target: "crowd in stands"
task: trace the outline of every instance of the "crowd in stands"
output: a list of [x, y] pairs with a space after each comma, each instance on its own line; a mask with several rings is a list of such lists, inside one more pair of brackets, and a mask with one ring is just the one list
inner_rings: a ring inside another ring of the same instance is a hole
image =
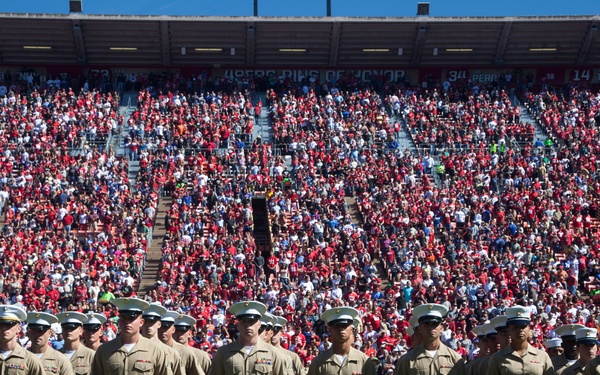
[[100, 93], [94, 90], [76, 93], [71, 89], [52, 86], [41, 89], [32, 89], [28, 94], [9, 92], [0, 102], [1, 152], [0, 204], [3, 214], [3, 228], [0, 234], [1, 256], [4, 272], [0, 275], [2, 296], [7, 302], [21, 304], [40, 311], [47, 310], [54, 312], [79, 306], [83, 308], [95, 308], [99, 306], [102, 295], [109, 291], [116, 294], [129, 295], [134, 294], [134, 283], [141, 273], [147, 244], [147, 236], [142, 229], [146, 209], [155, 204], [139, 193], [132, 194], [127, 176], [129, 163], [96, 143], [102, 136], [104, 146], [111, 132], [122, 125], [122, 117], [118, 111], [118, 98], [115, 93]]
[[[137, 109], [127, 121], [126, 158], [88, 144], [85, 152], [72, 157], [69, 148], [85, 146], [92, 128], [107, 134], [125, 124], [119, 114], [115, 94], [84, 91], [80, 94], [57, 88], [6, 97], [2, 105], [2, 167], [0, 201], [6, 217], [0, 240], [4, 273], [0, 280], [3, 298], [37, 310], [96, 309], [110, 316], [115, 313], [106, 302], [112, 295], [134, 295], [133, 281], [141, 274], [148, 236], [156, 220], [164, 220], [167, 231], [162, 248], [162, 265], [156, 285], [145, 297], [198, 318], [195, 346], [213, 352], [236, 335], [227, 307], [242, 298], [263, 301], [273, 313], [289, 319], [282, 345], [298, 353], [305, 365], [329, 344], [325, 328], [318, 317], [326, 308], [344, 305], [356, 307], [363, 316], [354, 345], [379, 360], [385, 370], [412, 345], [408, 325], [412, 307], [422, 303], [444, 303], [450, 309], [442, 341], [469, 359], [477, 352], [472, 328], [518, 303], [534, 309], [532, 345], [539, 347], [558, 325], [577, 322], [594, 327], [598, 311], [590, 292], [600, 288], [597, 157], [595, 125], [599, 115], [600, 94], [574, 88], [567, 92], [524, 93], [525, 102], [556, 144], [533, 139], [535, 124], [525, 123], [512, 97], [494, 86], [443, 88], [400, 88], [383, 94], [367, 89], [317, 89], [302, 85], [296, 90], [267, 90], [264, 104], [253, 99], [249, 90], [213, 91], [176, 91], [182, 86], [140, 89]], [[268, 109], [274, 144], [248, 136], [263, 105]], [[268, 222], [260, 223], [251, 197], [265, 196]], [[157, 202], [167, 196], [174, 200], [165, 217], [156, 217]], [[141, 161], [136, 182], [127, 179], [128, 161]], [[399, 138], [405, 132], [413, 138], [417, 151], [400, 148]], [[272, 245], [266, 246], [254, 236], [266, 224]]]

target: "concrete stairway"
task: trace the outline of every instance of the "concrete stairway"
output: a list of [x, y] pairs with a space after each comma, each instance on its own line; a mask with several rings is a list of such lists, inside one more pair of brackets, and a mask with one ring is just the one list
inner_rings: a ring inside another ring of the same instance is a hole
[[147, 293], [152, 290], [156, 282], [161, 263], [162, 263], [162, 246], [166, 230], [165, 225], [165, 217], [173, 202], [172, 197], [160, 197], [156, 214], [155, 224], [152, 233], [152, 238], [146, 256], [146, 265], [144, 269], [143, 274], [138, 286], [137, 293], [140, 298], [144, 298]]

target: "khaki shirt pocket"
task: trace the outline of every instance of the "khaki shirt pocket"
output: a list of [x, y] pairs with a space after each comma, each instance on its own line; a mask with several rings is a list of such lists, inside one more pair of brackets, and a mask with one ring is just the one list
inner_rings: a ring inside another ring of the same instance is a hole
[[57, 374], [59, 373], [59, 369], [60, 368], [49, 365], [44, 365], [44, 370], [46, 374]]
[[24, 375], [26, 374], [26, 370], [25, 367], [7, 367], [6, 370], [5, 374], [8, 375]]
[[74, 374], [77, 375], [86, 375], [90, 373], [90, 367], [86, 365], [77, 365], [74, 369]]
[[268, 374], [272, 372], [272, 366], [270, 365], [260, 364], [256, 364], [254, 367], [254, 371], [259, 374]]
[[153, 364], [152, 363], [144, 362], [135, 362], [133, 367], [133, 371], [136, 373], [147, 373], [151, 372], [154, 368]]
[[243, 373], [244, 371], [244, 366], [240, 365], [233, 365], [233, 375], [239, 375]]

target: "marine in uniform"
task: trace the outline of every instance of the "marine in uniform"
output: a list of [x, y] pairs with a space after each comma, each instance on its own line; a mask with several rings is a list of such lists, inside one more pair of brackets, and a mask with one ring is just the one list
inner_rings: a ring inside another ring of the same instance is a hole
[[491, 319], [490, 322], [494, 327], [498, 335], [495, 336], [497, 348], [497, 351], [501, 350], [507, 347], [510, 343], [510, 339], [507, 327], [507, 319], [506, 315], [498, 315]]
[[496, 338], [498, 333], [492, 322], [481, 325], [481, 329], [484, 336], [483, 339], [486, 345], [489, 354], [482, 358], [475, 369], [474, 374], [478, 375], [480, 374], [484, 375], [487, 369], [488, 364], [490, 359], [492, 355], [499, 351], [500, 347], [498, 342]]
[[148, 309], [143, 311], [142, 316], [144, 323], [141, 328], [141, 335], [146, 338], [156, 343], [159, 349], [163, 350], [167, 356], [169, 363], [174, 374], [179, 375], [186, 374], [183, 368], [180, 354], [174, 349], [162, 343], [158, 337], [158, 332], [161, 326], [161, 319], [163, 315], [167, 313], [167, 309], [159, 304], [157, 303], [151, 303]]
[[304, 373], [305, 369], [304, 368], [301, 360], [298, 354], [286, 349], [281, 346], [281, 338], [284, 327], [286, 327], [288, 322], [286, 318], [279, 316], [274, 316], [276, 322], [274, 323], [273, 334], [270, 341], [272, 345], [279, 349], [288, 356], [291, 365], [292, 373], [296, 375]]
[[564, 350], [562, 354], [551, 359], [555, 370], [556, 375], [561, 375], [562, 371], [576, 362], [579, 356], [578, 351], [575, 334], [575, 331], [585, 327], [580, 324], [567, 324], [561, 326], [554, 331], [562, 340], [561, 346]]
[[208, 374], [211, 364], [211, 358], [205, 351], [190, 346], [189, 344], [193, 335], [193, 330], [196, 325], [196, 320], [192, 317], [188, 315], [179, 315], [175, 320], [175, 331], [173, 334], [173, 339], [180, 344], [189, 347], [199, 363], [204, 372]]
[[83, 325], [87, 320], [87, 315], [76, 312], [57, 313], [57, 318], [61, 325], [64, 341], [64, 346], [59, 351], [64, 354], [69, 358], [75, 375], [85, 375], [89, 374], [95, 353], [93, 350], [86, 347], [81, 343], [81, 337], [83, 333]]
[[551, 338], [553, 339], [548, 339], [544, 341], [544, 345], [551, 360], [560, 355], [563, 354], [564, 350], [561, 346], [562, 342], [561, 338]]
[[0, 305], [0, 370], [2, 374], [7, 374], [12, 373], [22, 375], [45, 375], [43, 364], [40, 359], [35, 355], [21, 347], [18, 341], [21, 330], [21, 322], [25, 321], [27, 317], [26, 312], [16, 306], [4, 305]]
[[533, 347], [528, 342], [531, 333], [530, 322], [530, 311], [527, 307], [519, 306], [514, 306], [506, 310], [508, 332], [511, 340], [510, 344], [505, 348], [492, 355], [489, 361], [486, 373], [488, 375], [509, 375], [513, 374], [542, 375], [554, 375], [554, 369], [551, 361], [546, 352]]
[[236, 326], [239, 332], [239, 336], [237, 340], [218, 349], [213, 359], [208, 375], [242, 375], [259, 374], [286, 375], [285, 363], [279, 355], [276, 349], [259, 338], [260, 319], [267, 309], [264, 304], [254, 301], [243, 301], [232, 305], [229, 312], [236, 317]]
[[468, 362], [465, 366], [466, 374], [469, 375], [474, 375], [478, 369], [480, 364], [483, 359], [488, 357], [490, 353], [489, 352], [488, 342], [485, 339], [485, 335], [482, 324], [473, 328], [472, 331], [476, 336], [478, 341], [479, 354], [476, 358]]
[[193, 353], [191, 349], [175, 341], [172, 336], [175, 330], [174, 324], [176, 318], [182, 314], [172, 311], [167, 311], [161, 318], [161, 323], [159, 329], [159, 340], [166, 346], [175, 350], [181, 356], [181, 367], [186, 375], [206, 375]]
[[126, 375], [143, 373], [145, 375], [173, 375], [166, 354], [152, 341], [141, 336], [140, 331], [144, 321], [141, 315], [149, 306], [148, 302], [135, 298], [115, 298], [111, 302], [119, 311], [118, 325], [120, 333], [116, 338], [100, 346], [96, 352], [92, 366], [91, 375], [111, 375], [115, 374]]
[[[600, 356], [596, 356], [596, 357], [591, 359], [588, 363], [583, 370], [584, 375], [600, 375]], [[600, 324], [600, 318], [597, 322], [599, 326]], [[597, 352], [597, 347], [596, 349], [596, 354]]]
[[[277, 322], [277, 317], [267, 312], [265, 312], [261, 317], [260, 321], [261, 325], [259, 329], [259, 336], [261, 340], [270, 345], [272, 345], [271, 340], [275, 333], [275, 326]], [[295, 375], [292, 368], [291, 359], [289, 355], [282, 349], [274, 346], [276, 349], [279, 356], [285, 363], [286, 374]]]
[[412, 311], [413, 315], [417, 318], [419, 323], [418, 330], [421, 337], [422, 343], [414, 348], [399, 359], [394, 372], [395, 375], [415, 374], [422, 375], [444, 374], [461, 375], [465, 375], [466, 373], [464, 361], [460, 355], [442, 343], [440, 337], [443, 330], [442, 322], [444, 317], [448, 311], [445, 306], [437, 304], [425, 304], [415, 307]]
[[57, 317], [51, 314], [40, 312], [29, 312], [27, 315], [27, 335], [30, 340], [31, 344], [29, 351], [38, 356], [42, 362], [44, 367], [44, 371], [46, 375], [73, 375], [73, 369], [68, 357], [48, 345], [49, 339], [52, 334], [51, 325], [59, 322]]
[[355, 374], [372, 375], [376, 375], [376, 370], [371, 358], [362, 352], [353, 347], [355, 329], [354, 320], [358, 315], [358, 311], [350, 307], [335, 307], [322, 313], [321, 318], [327, 326], [331, 336], [331, 347], [320, 353], [312, 360], [308, 370], [308, 375], [351, 375]]
[[411, 344], [412, 348], [419, 346], [422, 342], [421, 336], [418, 330], [419, 325], [417, 317], [413, 315], [409, 320], [409, 327], [407, 327], [407, 332], [408, 334], [411, 338]]
[[583, 328], [576, 331], [576, 341], [579, 355], [579, 359], [574, 364], [570, 366], [561, 373], [564, 375], [579, 375], [584, 374], [585, 368], [591, 360], [595, 358], [598, 350], [597, 330], [593, 328]]
[[103, 314], [95, 313], [86, 314], [87, 319], [83, 325], [83, 329], [84, 345], [95, 352], [102, 343], [103, 329], [102, 329], [107, 320]]

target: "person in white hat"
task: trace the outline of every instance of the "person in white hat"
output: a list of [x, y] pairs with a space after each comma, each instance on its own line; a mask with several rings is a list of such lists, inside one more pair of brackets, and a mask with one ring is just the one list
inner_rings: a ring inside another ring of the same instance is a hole
[[[282, 331], [280, 329], [276, 328], [277, 324], [277, 317], [267, 312], [265, 312], [260, 319], [261, 325], [259, 329], [259, 336], [266, 344], [272, 345], [272, 339], [276, 334], [276, 330]], [[281, 348], [276, 348], [278, 352], [281, 356], [285, 362], [286, 372], [290, 374], [293, 373], [291, 360], [289, 356]]]
[[57, 319], [61, 325], [64, 341], [64, 345], [60, 352], [66, 355], [69, 359], [73, 368], [74, 373], [77, 375], [89, 374], [95, 352], [82, 344], [80, 339], [83, 333], [83, 325], [87, 320], [86, 314], [75, 312], [57, 313]]
[[103, 314], [93, 313], [91, 312], [86, 314], [87, 319], [83, 325], [83, 331], [84, 345], [95, 352], [102, 343], [103, 327], [107, 320]]
[[546, 347], [548, 355], [552, 359], [562, 354], [564, 350], [561, 345], [563, 341], [559, 338], [551, 338], [553, 339], [549, 339], [545, 340], [544, 345]]
[[[596, 357], [598, 349], [597, 330], [594, 328], [582, 328], [575, 331], [579, 357], [577, 361], [562, 372], [563, 375], [579, 375], [583, 374], [587, 365]], [[594, 365], [590, 366], [594, 368]]]
[[158, 337], [162, 343], [176, 351], [179, 355], [181, 359], [181, 366], [185, 374], [190, 375], [204, 375], [204, 372], [189, 347], [180, 344], [173, 339], [174, 328], [175, 321], [181, 314], [174, 311], [168, 311], [162, 315], [158, 332]]
[[281, 341], [282, 333], [288, 322], [286, 318], [279, 316], [274, 316], [275, 320], [273, 331], [274, 332], [271, 338], [270, 343], [277, 348], [281, 350], [284, 354], [288, 356], [292, 371], [293, 374], [303, 374], [305, 370], [302, 364], [302, 362], [298, 354], [286, 349], [281, 346]]
[[26, 375], [45, 375], [44, 366], [40, 359], [34, 354], [24, 349], [18, 342], [21, 329], [21, 322], [25, 321], [27, 317], [26, 312], [16, 306], [4, 305], [0, 305], [0, 369], [6, 369], [6, 374], [9, 370], [15, 373]]
[[485, 375], [509, 375], [513, 374], [544, 375], [554, 375], [554, 369], [551, 361], [547, 353], [530, 345], [528, 341], [531, 335], [530, 320], [530, 311], [528, 307], [518, 306], [514, 306], [506, 309], [508, 331], [511, 341], [509, 345], [495, 354], [490, 358], [487, 370]]
[[482, 324], [472, 328], [473, 335], [474, 333], [477, 338], [478, 353], [477, 357], [469, 361], [465, 366], [465, 368], [467, 375], [475, 374], [479, 367], [479, 365], [483, 359], [488, 357], [490, 354], [488, 343], [485, 339], [485, 333]]
[[336, 374], [349, 375], [353, 374], [376, 375], [376, 370], [373, 361], [367, 355], [353, 347], [355, 330], [354, 320], [358, 315], [358, 311], [350, 307], [335, 307], [322, 313], [321, 318], [327, 326], [331, 336], [332, 346], [313, 359], [309, 367], [308, 375], [331, 375]]
[[552, 363], [554, 367], [556, 375], [561, 375], [562, 371], [576, 362], [579, 356], [575, 333], [578, 329], [585, 328], [582, 324], [566, 324], [555, 329], [555, 333], [560, 337], [562, 341], [561, 346], [564, 350], [562, 354], [559, 356], [552, 358]]
[[475, 374], [484, 374], [487, 368], [490, 359], [492, 355], [499, 351], [499, 346], [498, 342], [496, 338], [498, 334], [492, 322], [481, 325], [481, 332], [483, 335], [483, 341], [487, 347], [488, 355], [482, 358], [475, 369]]
[[190, 348], [205, 373], [208, 373], [211, 363], [211, 359], [207, 352], [200, 349], [190, 346], [190, 344], [196, 324], [196, 320], [192, 317], [188, 315], [180, 315], [175, 321], [175, 331], [173, 334], [173, 338], [179, 343]]
[[141, 335], [146, 338], [154, 342], [159, 348], [164, 350], [174, 374], [185, 374], [184, 370], [182, 366], [182, 362], [180, 354], [174, 349], [162, 343], [158, 336], [158, 332], [161, 326], [161, 316], [167, 313], [167, 309], [157, 303], [151, 303], [148, 309], [144, 310], [142, 316], [144, 323], [141, 328]]
[[418, 329], [419, 326], [418, 317], [417, 317], [413, 315], [409, 320], [409, 327], [407, 328], [407, 332], [411, 338], [411, 347], [414, 348], [422, 343], [421, 335], [419, 334]]
[[111, 375], [116, 373], [126, 375], [143, 373], [145, 375], [172, 375], [172, 370], [165, 352], [157, 348], [157, 345], [150, 340], [142, 337], [140, 331], [144, 321], [141, 314], [150, 306], [148, 302], [135, 298], [116, 298], [110, 301], [118, 310], [119, 314], [118, 325], [120, 333], [116, 338], [100, 346], [96, 352], [92, 366], [91, 375]]
[[222, 375], [235, 373], [240, 375], [263, 374], [286, 375], [286, 364], [283, 358], [275, 348], [260, 339], [259, 334], [261, 316], [266, 312], [267, 308], [264, 304], [254, 301], [242, 301], [232, 305], [229, 310], [236, 319], [236, 326], [239, 333], [237, 340], [218, 349], [214, 356], [208, 375]]
[[27, 314], [27, 335], [31, 344], [29, 351], [38, 356], [41, 360], [48, 375], [57, 373], [64, 374], [73, 374], [73, 369], [68, 357], [48, 345], [49, 339], [53, 332], [51, 328], [53, 324], [58, 323], [57, 317], [48, 313], [34, 311]]
[[497, 332], [496, 338], [496, 342], [498, 347], [498, 351], [503, 349], [508, 346], [510, 341], [507, 327], [506, 323], [507, 319], [506, 315], [498, 315], [491, 319], [490, 322], [494, 327]]
[[421, 344], [401, 357], [396, 366], [394, 374], [401, 375], [411, 373], [422, 375], [430, 375], [442, 373], [449, 374], [465, 375], [466, 373], [464, 361], [460, 355], [442, 343], [440, 338], [443, 330], [442, 322], [448, 311], [445, 306], [438, 304], [424, 304], [416, 307], [412, 310], [412, 314], [417, 317], [419, 324], [418, 330], [422, 340]]

